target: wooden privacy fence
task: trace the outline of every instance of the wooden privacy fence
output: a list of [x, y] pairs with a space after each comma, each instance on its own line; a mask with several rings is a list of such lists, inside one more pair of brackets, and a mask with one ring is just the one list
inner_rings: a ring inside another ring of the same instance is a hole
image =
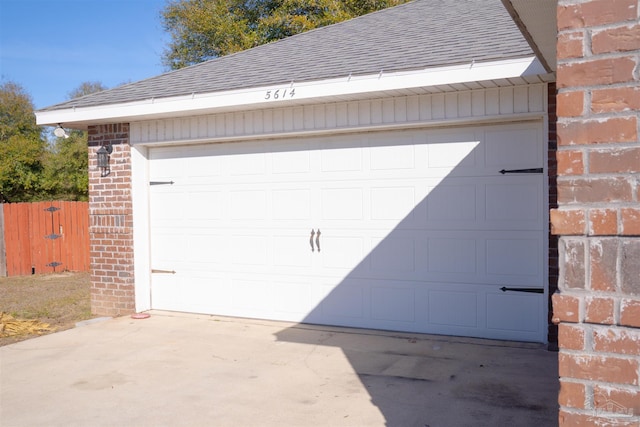
[[69, 271], [89, 271], [89, 261], [88, 202], [53, 201], [48, 202], [0, 204], [4, 213], [0, 217], [0, 239], [4, 234], [5, 267], [7, 276], [12, 276]]

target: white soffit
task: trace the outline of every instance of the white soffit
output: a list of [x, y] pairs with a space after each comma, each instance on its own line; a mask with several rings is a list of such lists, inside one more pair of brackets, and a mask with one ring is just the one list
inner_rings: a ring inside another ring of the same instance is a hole
[[471, 60], [468, 64], [453, 66], [401, 72], [360, 76], [347, 76], [343, 78], [300, 83], [293, 83], [276, 86], [250, 88], [239, 90], [146, 100], [117, 104], [36, 112], [37, 125], [62, 125], [69, 128], [85, 128], [90, 124], [128, 122], [255, 109], [279, 107], [388, 96], [395, 91], [414, 91], [420, 93], [434, 87], [452, 86], [477, 82], [491, 82], [490, 86], [514, 85], [507, 79], [549, 81], [554, 78], [548, 75], [543, 66], [535, 57], [478, 63]]
[[504, 5], [529, 42], [533, 50], [538, 54], [546, 69], [550, 72], [555, 72], [557, 67], [556, 53], [557, 33], [557, 0], [503, 0]]

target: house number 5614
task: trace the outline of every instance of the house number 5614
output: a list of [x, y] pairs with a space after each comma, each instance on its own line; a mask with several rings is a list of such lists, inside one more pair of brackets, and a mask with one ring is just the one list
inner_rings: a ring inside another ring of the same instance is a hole
[[266, 91], [264, 99], [269, 100], [275, 100], [289, 98], [293, 98], [295, 95], [295, 88], [290, 88], [292, 89], [286, 89], [270, 90]]

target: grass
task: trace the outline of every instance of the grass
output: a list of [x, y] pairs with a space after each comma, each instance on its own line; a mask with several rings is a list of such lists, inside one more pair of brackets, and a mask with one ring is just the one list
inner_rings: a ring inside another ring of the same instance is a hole
[[[54, 331], [59, 331], [72, 328], [77, 322], [92, 318], [90, 303], [90, 285], [88, 273], [66, 273], [47, 274], [13, 277], [0, 277], [0, 312], [8, 313], [16, 319], [37, 320], [44, 323], [48, 323]], [[0, 346], [9, 344], [38, 336], [37, 334], [5, 337], [0, 337]]]

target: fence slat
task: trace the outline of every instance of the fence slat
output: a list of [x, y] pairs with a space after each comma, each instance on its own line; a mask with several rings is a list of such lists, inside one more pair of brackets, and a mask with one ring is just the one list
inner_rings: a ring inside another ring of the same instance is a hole
[[[6, 263], [8, 276], [26, 275], [34, 273], [47, 273], [63, 271], [89, 271], [89, 263], [88, 202], [37, 202], [35, 203], [17, 203], [0, 205], [4, 212]], [[61, 208], [53, 213], [45, 210], [52, 206]], [[54, 233], [63, 235], [56, 239], [46, 238]], [[55, 262], [62, 263], [55, 268], [46, 265]]]

